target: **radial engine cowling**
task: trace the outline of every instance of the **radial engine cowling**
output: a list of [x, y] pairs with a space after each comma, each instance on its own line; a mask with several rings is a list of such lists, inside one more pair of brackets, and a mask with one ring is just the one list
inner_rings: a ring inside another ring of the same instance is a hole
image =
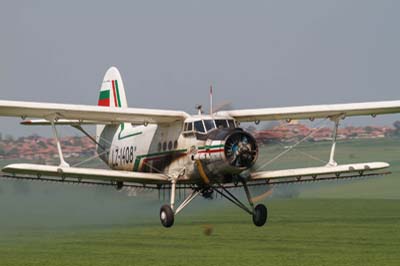
[[255, 162], [257, 158], [258, 154], [258, 148], [255, 140], [249, 133], [242, 131], [235, 131], [227, 137], [225, 141], [225, 145], [224, 150], [226, 159], [230, 165], [237, 168], [246, 169], [250, 168]]
[[216, 176], [226, 176], [238, 174], [254, 165], [257, 159], [258, 153], [258, 149], [256, 141], [252, 135], [238, 128], [234, 129], [218, 129], [209, 133], [206, 138], [206, 145], [199, 150], [194, 158], [201, 160], [208, 174], [212, 174]]

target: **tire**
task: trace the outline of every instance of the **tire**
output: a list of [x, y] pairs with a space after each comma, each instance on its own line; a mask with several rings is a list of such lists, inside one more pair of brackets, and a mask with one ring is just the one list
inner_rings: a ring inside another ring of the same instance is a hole
[[268, 214], [266, 206], [262, 204], [260, 204], [255, 207], [253, 215], [253, 224], [259, 227], [263, 226], [266, 223]]
[[174, 223], [174, 213], [170, 206], [168, 205], [163, 205], [160, 210], [160, 220], [162, 225], [167, 228], [171, 227]]

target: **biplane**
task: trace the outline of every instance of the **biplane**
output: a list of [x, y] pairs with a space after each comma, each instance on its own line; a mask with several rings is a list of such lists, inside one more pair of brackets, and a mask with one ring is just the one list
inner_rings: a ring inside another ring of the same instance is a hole
[[[161, 206], [159, 215], [162, 226], [171, 227], [174, 223], [175, 216], [180, 212], [195, 198], [200, 195], [207, 198], [216, 193], [227, 199], [252, 216], [253, 223], [257, 226], [262, 226], [266, 223], [268, 214], [266, 206], [262, 204], [255, 205], [248, 187], [254, 186], [348, 178], [383, 174], [390, 165], [384, 162], [365, 162], [338, 165], [335, 160], [335, 153], [338, 127], [341, 120], [351, 116], [375, 116], [400, 112], [400, 101], [390, 101], [270, 108], [220, 111], [213, 111], [211, 106], [209, 114], [203, 113], [201, 109], [193, 115], [180, 111], [128, 107], [123, 81], [117, 68], [111, 67], [106, 73], [101, 86], [97, 106], [0, 100], [0, 116], [21, 117], [23, 125], [46, 125], [52, 128], [60, 161], [58, 165], [50, 165], [19, 163], [7, 165], [2, 170], [5, 177], [23, 179], [102, 184], [109, 184], [119, 189], [125, 186], [140, 186], [150, 188], [168, 190], [169, 203]], [[258, 145], [252, 134], [241, 128], [239, 123], [279, 120], [288, 121], [300, 119], [329, 119], [332, 123], [332, 143], [329, 161], [326, 165], [294, 169], [261, 171], [252, 171], [252, 166], [256, 163], [259, 153]], [[110, 169], [96, 169], [70, 166], [64, 158], [57, 129], [61, 125], [69, 125], [82, 131], [95, 143], [98, 156], [108, 165]], [[238, 187], [243, 188], [248, 204], [239, 199], [230, 189]], [[176, 205], [176, 191], [183, 188], [190, 191], [180, 203]], [[96, 125], [96, 137], [92, 136], [81, 126]]]

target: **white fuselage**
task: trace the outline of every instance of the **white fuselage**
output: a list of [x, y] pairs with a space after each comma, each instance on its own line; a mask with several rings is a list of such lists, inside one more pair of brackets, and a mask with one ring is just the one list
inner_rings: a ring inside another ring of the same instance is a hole
[[[210, 139], [204, 136], [209, 132], [213, 130], [219, 130], [215, 126], [218, 122], [214, 122], [214, 128], [206, 128], [204, 121], [203, 123], [205, 132], [200, 137], [194, 126], [195, 121], [202, 121], [204, 116], [187, 119], [184, 124], [178, 122], [166, 125], [162, 124], [160, 125], [152, 124], [136, 126], [126, 123], [118, 125], [107, 125], [97, 132], [97, 140], [99, 144], [96, 151], [101, 154], [100, 158], [109, 165], [111, 169], [130, 171], [162, 173], [172, 177], [177, 178], [182, 182], [186, 181], [201, 180], [201, 176], [196, 161], [199, 160], [203, 163], [205, 172], [210, 175], [217, 176], [221, 174], [242, 172], [237, 170], [227, 164], [224, 149], [225, 139]], [[189, 131], [187, 127], [189, 122], [192, 126]], [[230, 118], [219, 118], [219, 121], [226, 120]], [[227, 125], [225, 130], [230, 130], [227, 121]], [[206, 117], [210, 122], [211, 118]]]

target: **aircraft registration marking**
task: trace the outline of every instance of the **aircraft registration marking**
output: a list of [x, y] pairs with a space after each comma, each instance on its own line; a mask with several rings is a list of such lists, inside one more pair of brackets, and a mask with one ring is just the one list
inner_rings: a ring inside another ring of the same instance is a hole
[[124, 147], [116, 147], [112, 149], [111, 162], [112, 166], [115, 167], [126, 165], [133, 163], [134, 157], [134, 153], [136, 150], [136, 146], [128, 146]]

